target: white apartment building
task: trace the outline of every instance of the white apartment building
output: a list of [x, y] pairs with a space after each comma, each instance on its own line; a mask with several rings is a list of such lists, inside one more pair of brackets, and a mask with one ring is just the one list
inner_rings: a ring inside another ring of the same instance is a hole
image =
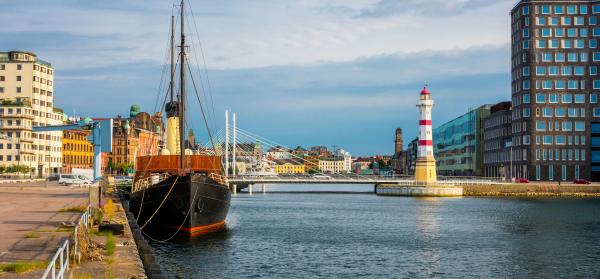
[[0, 52], [0, 136], [0, 166], [23, 165], [31, 167], [35, 176], [46, 176], [53, 173], [60, 173], [62, 166], [62, 145], [61, 140], [62, 132], [32, 133], [32, 126], [45, 126], [62, 124], [63, 113], [54, 107], [54, 91], [53, 87], [54, 71], [50, 63], [38, 59], [34, 53], [21, 51], [11, 51], [9, 52]]
[[345, 161], [343, 157], [331, 157], [329, 158], [323, 158], [319, 159], [318, 164], [320, 171], [326, 173], [345, 173], [349, 172], [345, 169]]

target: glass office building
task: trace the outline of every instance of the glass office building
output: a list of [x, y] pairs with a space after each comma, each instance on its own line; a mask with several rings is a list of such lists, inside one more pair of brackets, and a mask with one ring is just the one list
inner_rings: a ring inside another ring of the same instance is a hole
[[484, 176], [483, 157], [483, 121], [490, 113], [490, 105], [485, 105], [475, 109], [471, 110], [465, 114], [458, 117], [434, 129], [433, 132], [434, 150], [438, 174], [446, 176]]

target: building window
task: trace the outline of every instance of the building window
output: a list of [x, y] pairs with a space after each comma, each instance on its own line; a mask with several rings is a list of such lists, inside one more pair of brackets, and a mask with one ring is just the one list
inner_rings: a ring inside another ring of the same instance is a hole
[[21, 64], [17, 64], [17, 70], [22, 70], [22, 65]]
[[568, 53], [567, 58], [568, 62], [578, 62], [578, 54], [576, 53]]
[[541, 8], [541, 13], [544, 14], [550, 14], [550, 6], [548, 5], [542, 5]]
[[[556, 139], [556, 144], [559, 145], [565, 145], [566, 143], [566, 136], [562, 135], [557, 135], [555, 141]], [[558, 160], [558, 155], [557, 158]]]
[[546, 95], [541, 93], [537, 93], [539, 94], [536, 94], [536, 103], [546, 103]]
[[585, 94], [576, 94], [574, 95], [575, 97], [575, 103], [585, 103]]
[[16, 87], [16, 93], [21, 93], [21, 87]]
[[585, 131], [585, 122], [581, 121], [575, 121], [575, 131]]
[[530, 95], [528, 94], [523, 94], [523, 103], [527, 104], [530, 103]]
[[546, 122], [544, 121], [536, 121], [536, 131], [546, 131]]
[[536, 179], [536, 180], [540, 180], [540, 176], [541, 172], [540, 169], [540, 165], [536, 165], [535, 169]]
[[[578, 80], [568, 80], [568, 85], [567, 83], [568, 89], [577, 89], [579, 88], [579, 84]], [[557, 87], [558, 89], [558, 86]]]
[[562, 124], [562, 131], [571, 131], [572, 129], [572, 122], [570, 121], [563, 121]]
[[536, 69], [536, 75], [540, 76], [545, 75], [546, 75], [546, 67], [544, 66], [537, 66]]
[[544, 135], [543, 138], [543, 144], [546, 145], [552, 145], [553, 143], [553, 136], [551, 135]]

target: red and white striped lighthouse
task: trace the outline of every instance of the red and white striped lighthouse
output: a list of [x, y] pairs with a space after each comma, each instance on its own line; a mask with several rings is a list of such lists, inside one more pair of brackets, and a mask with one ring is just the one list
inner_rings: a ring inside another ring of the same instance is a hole
[[418, 144], [418, 148], [415, 172], [415, 177], [418, 182], [424, 182], [428, 183], [436, 181], [436, 171], [435, 160], [433, 150], [432, 128], [431, 113], [434, 102], [426, 85], [421, 92], [417, 106], [419, 109], [420, 116], [419, 125]]

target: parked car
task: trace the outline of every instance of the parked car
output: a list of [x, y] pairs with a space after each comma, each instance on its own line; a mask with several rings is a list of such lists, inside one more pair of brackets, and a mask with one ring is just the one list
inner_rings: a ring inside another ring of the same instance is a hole
[[52, 175], [48, 177], [47, 176], [47, 181], [59, 181], [60, 178], [60, 174], [56, 174]]
[[322, 179], [331, 179], [332, 177], [328, 175], [320, 173], [317, 173], [312, 175], [313, 178]]
[[577, 179], [572, 182], [575, 184], [591, 184], [591, 181], [584, 179]]
[[516, 183], [529, 183], [529, 180], [525, 178], [518, 178], [514, 181], [516, 181]]
[[63, 174], [59, 174], [58, 177], [59, 175], [58, 183], [61, 185], [88, 185], [93, 184], [91, 180], [81, 175]]

